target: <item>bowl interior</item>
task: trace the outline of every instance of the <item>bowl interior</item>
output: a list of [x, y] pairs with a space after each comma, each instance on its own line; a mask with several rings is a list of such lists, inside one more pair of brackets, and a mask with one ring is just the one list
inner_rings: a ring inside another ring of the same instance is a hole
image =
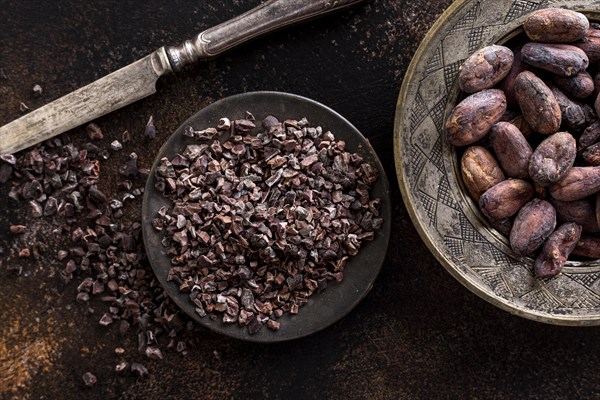
[[[481, 228], [486, 230], [490, 236], [495, 237], [498, 242], [502, 244], [505, 251], [512, 252], [508, 238], [492, 226], [487, 219], [481, 212], [477, 204], [468, 193], [461, 174], [461, 164], [460, 162], [462, 155], [468, 146], [460, 148], [450, 146], [452, 151], [451, 165], [451, 169], [457, 184], [460, 189], [461, 199], [470, 209], [470, 213], [477, 218]], [[527, 37], [521, 23], [514, 25], [514, 24], [506, 26], [506, 31], [501, 31], [497, 33], [496, 37], [492, 38], [490, 43], [506, 46], [513, 49], [530, 41]], [[571, 267], [577, 270], [584, 269], [591, 272], [600, 272], [600, 259], [593, 260], [585, 259], [568, 260], [565, 265], [566, 271], [571, 271]], [[445, 110], [444, 120], [447, 120], [454, 107], [467, 96], [459, 90], [457, 79], [448, 98], [448, 100]], [[600, 13], [594, 12], [584, 12], [591, 22], [596, 22]], [[533, 263], [534, 259], [530, 257], [521, 257], [528, 262]]]

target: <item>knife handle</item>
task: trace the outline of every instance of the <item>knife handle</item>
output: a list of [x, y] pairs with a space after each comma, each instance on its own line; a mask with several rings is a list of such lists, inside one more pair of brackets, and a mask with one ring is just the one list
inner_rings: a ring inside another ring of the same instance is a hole
[[204, 31], [191, 40], [187, 40], [178, 46], [166, 46], [166, 52], [173, 71], [177, 72], [185, 66], [200, 60], [206, 60], [214, 57], [234, 47], [254, 38], [296, 23], [324, 15], [334, 11], [360, 3], [366, 0], [269, 0], [243, 14]]

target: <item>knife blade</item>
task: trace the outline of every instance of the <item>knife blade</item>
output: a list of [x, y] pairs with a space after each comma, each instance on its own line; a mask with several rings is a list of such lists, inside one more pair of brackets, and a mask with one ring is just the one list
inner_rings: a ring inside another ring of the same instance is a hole
[[81, 125], [155, 93], [157, 80], [165, 74], [180, 71], [186, 66], [199, 60], [207, 60], [249, 40], [281, 28], [363, 2], [364, 0], [270, 0], [241, 15], [201, 32], [194, 39], [185, 41], [178, 46], [163, 46], [150, 54], [108, 75], [39, 108], [5, 125], [0, 128], [0, 154], [12, 154]]

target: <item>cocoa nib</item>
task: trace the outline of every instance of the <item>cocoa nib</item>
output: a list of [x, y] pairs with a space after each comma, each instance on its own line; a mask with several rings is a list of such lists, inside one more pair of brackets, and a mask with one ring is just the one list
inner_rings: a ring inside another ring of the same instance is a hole
[[85, 386], [90, 387], [94, 386], [97, 382], [97, 379], [95, 375], [90, 372], [85, 372], [87, 373], [83, 374], [82, 378], [84, 382]]
[[103, 133], [101, 129], [98, 125], [94, 123], [91, 123], [87, 125], [86, 129], [88, 136], [91, 140], [100, 140], [104, 138]]

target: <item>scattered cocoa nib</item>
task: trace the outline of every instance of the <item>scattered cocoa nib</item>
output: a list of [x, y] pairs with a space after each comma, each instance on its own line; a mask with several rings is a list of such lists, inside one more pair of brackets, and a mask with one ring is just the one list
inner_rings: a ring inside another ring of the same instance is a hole
[[86, 129], [88, 136], [90, 139], [95, 141], [103, 139], [104, 135], [101, 129], [98, 125], [94, 123], [91, 123], [87, 125]]
[[145, 351], [145, 354], [148, 358], [153, 359], [163, 359], [163, 356], [161, 351], [157, 348], [148, 346]]
[[148, 376], [149, 372], [147, 368], [144, 365], [134, 362], [131, 365], [131, 371], [135, 374], [140, 377], [143, 377]]
[[270, 319], [267, 321], [267, 325], [269, 329], [274, 330], [279, 330], [280, 328], [280, 323], [272, 319]]
[[9, 229], [11, 233], [22, 233], [26, 231], [27, 229], [28, 228], [24, 225], [11, 225]]
[[115, 141], [111, 142], [111, 147], [114, 151], [118, 151], [122, 149], [123, 146], [122, 145], [118, 140], [113, 140]]
[[148, 121], [146, 125], [145, 132], [145, 136], [151, 138], [151, 139], [155, 137], [156, 135], [156, 128], [155, 128], [153, 116], [150, 116]]
[[100, 325], [106, 326], [109, 325], [113, 323], [113, 319], [110, 314], [106, 313], [105, 313], [101, 318], [99, 321]]
[[125, 361], [121, 362], [115, 366], [115, 372], [117, 373], [121, 373], [126, 370], [129, 366], [129, 363]]
[[37, 97], [39, 97], [41, 96], [43, 92], [43, 89], [39, 84], [35, 84], [32, 89], [33, 94]]
[[[172, 201], [172, 208], [159, 210], [151, 225], [166, 235], [163, 242], [172, 264], [167, 279], [178, 284], [180, 291], [187, 293], [199, 316], [220, 317], [224, 323], [234, 323], [247, 327], [249, 334], [256, 334], [265, 324], [270, 329], [279, 330], [278, 318], [287, 312], [297, 313], [312, 294], [325, 287], [328, 280], [342, 281], [344, 268], [350, 257], [358, 253], [363, 242], [372, 240], [384, 221], [379, 216], [379, 199], [370, 199], [369, 194], [379, 172], [364, 161], [360, 155], [346, 152], [344, 141], [336, 141], [332, 133], [311, 125], [305, 120], [288, 120], [282, 123], [275, 117], [269, 115], [258, 129], [252, 118], [234, 120], [231, 131], [226, 126], [231, 124], [229, 118], [222, 118], [218, 127], [197, 131], [190, 127], [182, 133], [199, 141], [189, 144], [171, 159], [163, 158], [156, 169], [156, 188]], [[222, 134], [221, 140], [213, 140], [218, 131]]]
[[97, 382], [97, 379], [95, 375], [90, 372], [85, 372], [87, 373], [83, 374], [82, 378], [84, 382], [85, 386], [90, 387], [94, 386]]
[[123, 176], [128, 178], [132, 178], [136, 177], [139, 173], [138, 168], [138, 159], [136, 154], [132, 153], [129, 158], [129, 160], [119, 167], [119, 174]]
[[19, 257], [23, 258], [27, 258], [30, 257], [31, 253], [29, 248], [25, 248], [19, 251]]
[[0, 160], [6, 163], [11, 165], [15, 165], [17, 160], [15, 156], [10, 154], [0, 154]]
[[[114, 182], [114, 192], [110, 188], [110, 179], [106, 186], [100, 185], [101, 154], [105, 149], [88, 142], [79, 147], [73, 143], [67, 133], [15, 155], [0, 154], [0, 176], [5, 165], [11, 168], [8, 183], [10, 187], [9, 202], [25, 203], [24, 213], [31, 212], [34, 217], [43, 218], [55, 227], [52, 234], [63, 237], [65, 248], [55, 249], [58, 277], [67, 285], [72, 279], [77, 289], [75, 301], [86, 306], [87, 315], [100, 315], [95, 320], [123, 335], [131, 335], [141, 331], [153, 337], [150, 346], [164, 352], [156, 337], [168, 334], [170, 339], [177, 338], [191, 320], [179, 310], [164, 293], [147, 262], [141, 236], [141, 225], [134, 214], [122, 215], [123, 198], [135, 209], [140, 209], [145, 178], [150, 174], [148, 169], [138, 167], [138, 156], [132, 152], [124, 172], [129, 178]], [[37, 234], [36, 229], [15, 224], [11, 230], [17, 233], [23, 230], [24, 236], [12, 236], [15, 241], [28, 240], [20, 243], [17, 251], [27, 246], [32, 257], [44, 249], [43, 238], [29, 236]], [[93, 296], [103, 302], [96, 311], [87, 305]], [[106, 194], [98, 188], [107, 187]]]

